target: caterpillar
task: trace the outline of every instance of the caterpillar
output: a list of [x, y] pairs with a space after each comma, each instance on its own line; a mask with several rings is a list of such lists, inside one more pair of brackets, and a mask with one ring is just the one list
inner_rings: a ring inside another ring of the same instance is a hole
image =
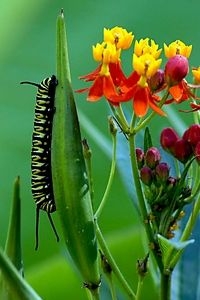
[[55, 234], [57, 241], [59, 241], [59, 237], [50, 214], [56, 211], [56, 207], [54, 197], [52, 181], [51, 162], [51, 148], [52, 130], [53, 116], [55, 111], [54, 102], [56, 87], [58, 83], [55, 75], [51, 75], [53, 76], [44, 79], [39, 84], [32, 82], [28, 81], [24, 81], [20, 84], [28, 84], [36, 86], [38, 88], [36, 98], [34, 122], [32, 138], [31, 161], [31, 186], [33, 198], [35, 202], [36, 206], [36, 235], [35, 250], [39, 249], [38, 248], [39, 216], [40, 210], [46, 211], [48, 217], [52, 228]]

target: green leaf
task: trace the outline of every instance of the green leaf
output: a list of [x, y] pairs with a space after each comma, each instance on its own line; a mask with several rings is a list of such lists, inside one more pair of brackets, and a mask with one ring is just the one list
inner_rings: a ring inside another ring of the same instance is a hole
[[144, 150], [145, 154], [146, 152], [149, 148], [153, 146], [152, 141], [151, 135], [148, 127], [145, 128], [144, 137]]
[[17, 177], [14, 184], [14, 192], [12, 205], [10, 217], [8, 230], [6, 243], [5, 248], [5, 252], [14, 265], [21, 274], [23, 274], [22, 264], [21, 249], [21, 210], [20, 189], [20, 179], [21, 178]]
[[87, 287], [97, 288], [99, 284], [100, 280], [98, 261], [98, 255], [94, 224], [92, 207], [84, 157], [83, 153], [80, 129], [71, 83], [68, 53], [67, 49], [66, 32], [63, 12], [58, 16], [57, 23], [57, 73], [58, 85], [56, 91], [55, 103], [56, 109], [54, 119], [52, 137], [52, 165], [53, 183], [56, 206], [59, 215], [65, 241], [69, 252], [74, 262], [81, 274]]
[[[5, 248], [5, 252], [9, 258], [10, 260], [22, 276], [23, 274], [22, 260], [21, 253], [21, 210], [20, 189], [20, 181], [19, 177], [17, 177], [14, 183], [14, 187], [13, 198], [10, 216], [7, 236]], [[7, 285], [4, 279], [5, 278], [1, 278], [1, 297], [7, 299], [12, 299], [14, 300], [12, 291]]]
[[41, 300], [41, 299], [22, 277], [9, 259], [0, 247], [0, 269], [2, 273], [2, 277], [9, 289], [9, 294], [7, 298], [5, 298], [5, 293], [4, 295], [2, 299], [11, 299], [10, 297], [12, 296], [12, 299], [16, 300]]
[[176, 257], [178, 256], [180, 257], [185, 247], [192, 243], [194, 243], [194, 240], [190, 240], [182, 242], [181, 241], [177, 241], [169, 240], [162, 236], [158, 234], [158, 236], [157, 234], [158, 240], [162, 254], [162, 259], [165, 271], [166, 270], [173, 270], [173, 269], [175, 266], [177, 261]]

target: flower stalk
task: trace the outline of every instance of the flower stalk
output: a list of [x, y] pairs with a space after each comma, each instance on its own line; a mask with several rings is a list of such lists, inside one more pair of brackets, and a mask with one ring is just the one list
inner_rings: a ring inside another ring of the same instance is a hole
[[95, 213], [94, 218], [97, 219], [98, 219], [101, 214], [102, 211], [104, 207], [108, 196], [113, 182], [116, 166], [116, 141], [117, 143], [116, 137], [116, 133], [117, 133], [114, 127], [113, 119], [111, 118], [109, 118], [110, 133], [111, 133], [113, 144], [112, 157], [112, 161], [110, 171], [110, 173], [107, 185], [103, 196], [100, 204], [96, 212]]

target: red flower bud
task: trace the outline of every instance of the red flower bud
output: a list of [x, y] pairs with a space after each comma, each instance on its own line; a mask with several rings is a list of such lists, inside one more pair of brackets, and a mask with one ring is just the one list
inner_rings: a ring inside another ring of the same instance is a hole
[[151, 169], [149, 167], [145, 166], [143, 167], [142, 167], [140, 171], [140, 175], [142, 182], [146, 185], [150, 186], [152, 182], [153, 178], [153, 174]]
[[199, 141], [196, 146], [194, 151], [195, 157], [196, 155], [196, 159], [198, 163], [199, 165], [200, 163], [200, 141]]
[[154, 92], [158, 91], [159, 90], [163, 87], [165, 81], [164, 80], [164, 71], [161, 69], [160, 69], [148, 80], [148, 84], [149, 86], [151, 91]]
[[189, 66], [188, 61], [186, 57], [181, 55], [175, 55], [169, 59], [165, 66], [165, 79], [168, 85], [171, 86], [177, 85], [179, 83], [183, 80], [188, 73], [189, 69]]
[[196, 124], [191, 125], [186, 131], [185, 131], [183, 135], [183, 139], [190, 143], [191, 145], [195, 147], [196, 145], [200, 140], [200, 125]]
[[173, 128], [167, 127], [169, 128], [165, 128], [161, 133], [160, 137], [160, 141], [161, 145], [165, 151], [169, 152], [174, 155], [174, 151], [175, 143], [178, 141], [179, 137], [175, 130]]
[[139, 170], [143, 165], [144, 163], [144, 151], [140, 148], [136, 148], [136, 156]]
[[156, 147], [152, 147], [148, 149], [145, 155], [145, 159], [146, 165], [152, 169], [154, 169], [159, 162], [161, 158], [161, 156], [159, 151]]
[[176, 185], [177, 181], [177, 179], [171, 176], [169, 178], [168, 176], [167, 182], [168, 186], [172, 187]]
[[174, 156], [180, 161], [183, 163], [186, 163], [187, 161], [191, 156], [193, 152], [192, 153], [192, 148], [190, 144], [185, 140], [183, 139], [178, 140], [175, 144], [174, 152]]
[[167, 163], [163, 162], [161, 163], [160, 163], [156, 166], [155, 170], [156, 178], [159, 183], [165, 183], [167, 180], [169, 176], [169, 167]]

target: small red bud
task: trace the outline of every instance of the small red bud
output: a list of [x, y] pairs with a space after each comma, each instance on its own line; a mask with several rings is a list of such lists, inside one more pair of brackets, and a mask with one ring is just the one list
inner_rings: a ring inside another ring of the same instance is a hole
[[159, 183], [165, 183], [167, 180], [169, 176], [169, 167], [167, 163], [163, 162], [161, 163], [160, 163], [156, 166], [155, 170], [156, 178]]
[[165, 82], [164, 75], [164, 71], [161, 69], [160, 69], [148, 80], [148, 84], [149, 86], [151, 91], [154, 92], [159, 91], [163, 86]]
[[178, 140], [175, 144], [174, 152], [174, 156], [180, 161], [183, 163], [186, 163], [189, 158], [190, 158], [192, 154], [192, 150], [191, 146], [186, 140], [182, 139]]
[[200, 140], [200, 125], [196, 124], [191, 125], [186, 131], [185, 131], [183, 135], [183, 139], [190, 143], [194, 148], [196, 145]]
[[153, 174], [151, 169], [147, 166], [143, 166], [145, 167], [142, 167], [140, 171], [140, 175], [142, 182], [146, 185], [150, 186], [152, 182], [153, 178]]
[[199, 165], [200, 163], [200, 141], [199, 141], [196, 146], [194, 151], [195, 157], [196, 155], [196, 159], [198, 163]]
[[167, 182], [168, 186], [172, 187], [176, 185], [177, 181], [177, 179], [171, 176], [169, 178], [168, 176]]
[[179, 137], [175, 130], [173, 128], [167, 127], [169, 128], [165, 128], [161, 133], [160, 138], [160, 143], [164, 150], [171, 153], [173, 155], [174, 155], [174, 151], [175, 143], [178, 141]]
[[139, 170], [143, 165], [144, 163], [144, 151], [140, 148], [136, 148], [136, 156]]
[[181, 55], [175, 55], [168, 60], [165, 66], [165, 79], [168, 85], [171, 86], [177, 85], [179, 83], [183, 80], [188, 73], [189, 69], [189, 66], [188, 61], [186, 57]]
[[148, 149], [145, 155], [145, 159], [146, 165], [152, 169], [154, 169], [159, 162], [161, 158], [161, 156], [159, 151], [156, 147], [152, 147]]

